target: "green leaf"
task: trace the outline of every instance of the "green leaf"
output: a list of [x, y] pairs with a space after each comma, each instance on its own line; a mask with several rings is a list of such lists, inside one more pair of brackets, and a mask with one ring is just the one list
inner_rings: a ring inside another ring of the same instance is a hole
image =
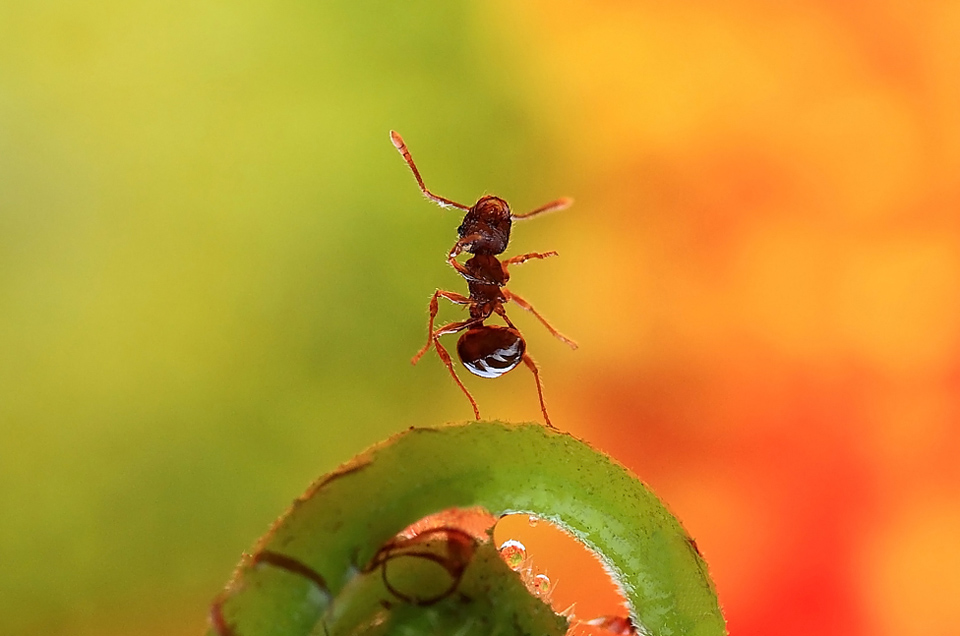
[[[637, 633], [661, 636], [713, 636], [727, 633], [705, 562], [679, 522], [649, 490], [625, 468], [571, 436], [537, 424], [476, 423], [438, 428], [411, 429], [373, 448], [316, 482], [280, 519], [239, 566], [232, 581], [213, 605], [211, 635], [248, 636], [302, 636], [338, 632], [336, 616], [343, 592], [366, 585], [364, 571], [385, 544], [405, 528], [425, 516], [450, 508], [482, 507], [497, 517], [509, 513], [528, 513], [547, 519], [570, 532], [596, 553], [626, 594]], [[508, 586], [512, 571], [484, 573], [486, 587]], [[546, 634], [540, 627], [512, 633]]]

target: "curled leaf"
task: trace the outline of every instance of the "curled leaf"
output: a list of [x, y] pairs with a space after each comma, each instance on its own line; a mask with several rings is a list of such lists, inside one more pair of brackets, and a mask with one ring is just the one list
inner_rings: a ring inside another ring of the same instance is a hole
[[[727, 633], [705, 562], [679, 522], [649, 490], [625, 468], [571, 436], [537, 424], [478, 423], [408, 430], [373, 448], [316, 482], [280, 519], [239, 566], [227, 588], [212, 606], [210, 635], [227, 636], [305, 636], [309, 634], [398, 633], [490, 633], [491, 624], [503, 634], [562, 634], [566, 623], [526, 591], [489, 543], [464, 534], [398, 540], [398, 533], [423, 518], [446, 509], [481, 507], [496, 517], [511, 513], [527, 513], [549, 520], [570, 532], [596, 554], [628, 598], [632, 622], [638, 633], [667, 636], [713, 636]], [[401, 631], [417, 625], [457, 625], [453, 630]]]

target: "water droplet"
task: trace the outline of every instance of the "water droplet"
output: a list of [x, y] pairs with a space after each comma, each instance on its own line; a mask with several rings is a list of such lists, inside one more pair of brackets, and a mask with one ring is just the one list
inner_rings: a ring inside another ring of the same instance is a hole
[[548, 576], [544, 574], [538, 574], [533, 578], [531, 586], [533, 593], [539, 597], [547, 596], [551, 590], [551, 582]]
[[499, 550], [501, 556], [509, 567], [515, 571], [520, 569], [526, 559], [526, 548], [521, 542], [511, 539], [502, 543]]
[[528, 518], [528, 523], [530, 527], [535, 527], [537, 526], [539, 522], [539, 518], [535, 517], [537, 516], [530, 515]]

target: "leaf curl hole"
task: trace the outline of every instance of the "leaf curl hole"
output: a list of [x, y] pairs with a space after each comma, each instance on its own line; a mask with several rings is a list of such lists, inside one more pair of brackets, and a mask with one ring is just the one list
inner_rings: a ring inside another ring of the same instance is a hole
[[440, 526], [427, 529], [409, 537], [399, 535], [382, 547], [364, 571], [370, 572], [379, 569], [385, 586], [397, 600], [417, 605], [432, 605], [455, 592], [466, 568], [473, 557], [478, 541], [474, 536], [455, 527]]
[[497, 518], [480, 506], [465, 508], [450, 508], [427, 516], [412, 524], [396, 535], [402, 538], [413, 538], [427, 531], [439, 528], [454, 528], [479, 540], [487, 540], [491, 529], [497, 522]]
[[382, 546], [367, 565], [363, 568], [363, 572], [379, 571], [385, 588], [400, 602], [423, 606], [432, 605], [455, 593], [479, 543], [490, 541], [490, 530], [497, 520], [481, 507], [465, 508], [451, 508], [425, 517], [407, 527]]
[[573, 536], [549, 521], [526, 514], [511, 514], [500, 518], [493, 530], [493, 539], [502, 556], [509, 566], [518, 572], [532, 594], [549, 603], [557, 612], [565, 614], [571, 621], [569, 636], [606, 636], [635, 633], [629, 623], [626, 599], [596, 556]]

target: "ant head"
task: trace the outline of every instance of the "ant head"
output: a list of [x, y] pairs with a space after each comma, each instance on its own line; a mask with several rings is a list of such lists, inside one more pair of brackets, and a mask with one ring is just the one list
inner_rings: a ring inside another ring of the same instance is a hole
[[492, 255], [499, 254], [506, 250], [509, 240], [512, 221], [510, 208], [506, 201], [493, 195], [487, 195], [480, 198], [477, 202], [467, 213], [458, 229], [460, 238], [475, 237], [469, 244], [465, 245], [466, 251], [476, 254], [487, 254]]
[[457, 344], [457, 353], [465, 367], [475, 375], [487, 378], [496, 378], [512, 370], [522, 361], [525, 350], [525, 342], [517, 330], [495, 325], [482, 325], [470, 329], [461, 335]]

